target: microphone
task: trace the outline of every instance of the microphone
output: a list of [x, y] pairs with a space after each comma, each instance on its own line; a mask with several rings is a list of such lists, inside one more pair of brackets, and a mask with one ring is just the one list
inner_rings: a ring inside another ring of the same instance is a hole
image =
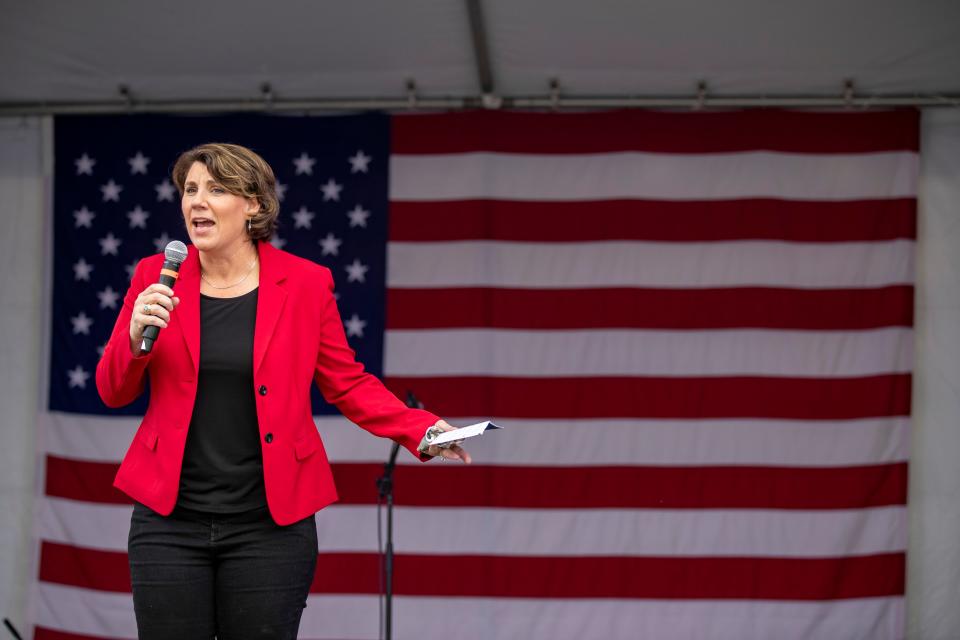
[[424, 409], [424, 406], [411, 390], [407, 390], [406, 398], [406, 402], [407, 406], [411, 408]]
[[[183, 242], [175, 240], [168, 243], [164, 252], [165, 260], [161, 269], [159, 283], [172, 289], [178, 277], [180, 266], [187, 256], [187, 247]], [[140, 348], [142, 353], [150, 353], [159, 332], [159, 327], [154, 325], [148, 325], [144, 331]]]

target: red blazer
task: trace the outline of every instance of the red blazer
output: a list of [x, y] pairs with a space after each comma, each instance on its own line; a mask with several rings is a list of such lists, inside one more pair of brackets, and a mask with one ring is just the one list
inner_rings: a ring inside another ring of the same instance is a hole
[[[377, 435], [391, 438], [422, 459], [416, 449], [427, 428], [439, 419], [431, 413], [408, 408], [356, 361], [349, 347], [333, 295], [333, 278], [327, 269], [259, 241], [260, 275], [253, 353], [253, 387], [260, 433], [266, 495], [271, 516], [280, 525], [291, 524], [338, 500], [328, 459], [312, 416], [310, 397], [311, 378], [316, 381], [325, 397], [350, 420]], [[200, 338], [200, 276], [198, 252], [191, 245], [174, 289], [180, 301], [149, 355], [133, 358], [129, 346], [129, 325], [136, 296], [150, 284], [158, 281], [163, 258], [160, 253], [139, 262], [113, 331], [96, 370], [96, 383], [101, 398], [110, 408], [126, 405], [141, 395], [148, 372], [151, 386], [149, 406], [116, 476], [114, 486], [162, 515], [172, 512], [177, 499], [184, 448], [197, 390]]]

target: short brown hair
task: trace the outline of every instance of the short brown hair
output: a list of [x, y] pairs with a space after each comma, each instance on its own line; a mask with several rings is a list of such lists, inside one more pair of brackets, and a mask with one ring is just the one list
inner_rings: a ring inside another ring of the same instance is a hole
[[249, 234], [252, 240], [270, 240], [276, 228], [279, 211], [279, 203], [276, 192], [276, 181], [272, 168], [262, 157], [250, 149], [239, 145], [224, 143], [206, 143], [181, 154], [175, 163], [172, 173], [173, 180], [182, 197], [187, 174], [195, 161], [205, 165], [211, 176], [230, 193], [246, 198], [253, 198], [259, 203], [259, 210], [251, 219]]

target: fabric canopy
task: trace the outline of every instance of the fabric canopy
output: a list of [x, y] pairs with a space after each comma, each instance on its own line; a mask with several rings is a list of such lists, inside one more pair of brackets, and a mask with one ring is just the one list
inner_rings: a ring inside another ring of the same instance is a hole
[[[424, 96], [475, 96], [481, 92], [466, 2], [365, 0], [329, 4], [299, 0], [268, 4], [222, 0], [203, 2], [130, 3], [119, 0], [76, 3], [65, 0], [42, 0], [26, 3], [5, 3], [0, 29], [0, 58], [3, 62], [0, 103], [115, 101], [121, 84], [138, 100], [258, 99], [262, 83], [269, 83], [278, 99], [357, 97], [400, 97], [409, 78]], [[858, 94], [935, 95], [960, 91], [960, 3], [948, 0], [909, 3], [896, 0], [810, 0], [806, 2], [655, 0], [639, 3], [619, 0], [577, 1], [484, 0], [480, 2], [495, 94], [506, 95], [546, 95], [552, 78], [557, 78], [564, 95], [688, 95], [704, 80], [710, 93], [728, 95], [840, 95], [845, 78], [854, 80]]]

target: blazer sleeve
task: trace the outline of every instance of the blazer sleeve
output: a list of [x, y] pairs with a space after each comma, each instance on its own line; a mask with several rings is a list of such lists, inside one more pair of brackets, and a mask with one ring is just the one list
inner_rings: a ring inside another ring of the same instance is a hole
[[315, 379], [326, 400], [334, 405], [350, 420], [373, 434], [393, 439], [423, 461], [431, 458], [421, 454], [416, 450], [427, 429], [439, 420], [438, 416], [423, 410], [409, 408], [402, 402], [377, 378], [364, 370], [364, 366], [355, 360], [355, 352], [349, 347], [333, 293], [334, 283], [329, 270], [324, 269], [322, 273], [324, 290], [321, 317], [321, 334], [315, 370]]
[[115, 325], [96, 369], [96, 383], [100, 397], [107, 406], [114, 408], [121, 407], [134, 401], [145, 389], [146, 372], [152, 353], [136, 357], [131, 354], [129, 342], [129, 327], [135, 301], [140, 292], [147, 287], [144, 276], [144, 261], [141, 260], [137, 265]]

